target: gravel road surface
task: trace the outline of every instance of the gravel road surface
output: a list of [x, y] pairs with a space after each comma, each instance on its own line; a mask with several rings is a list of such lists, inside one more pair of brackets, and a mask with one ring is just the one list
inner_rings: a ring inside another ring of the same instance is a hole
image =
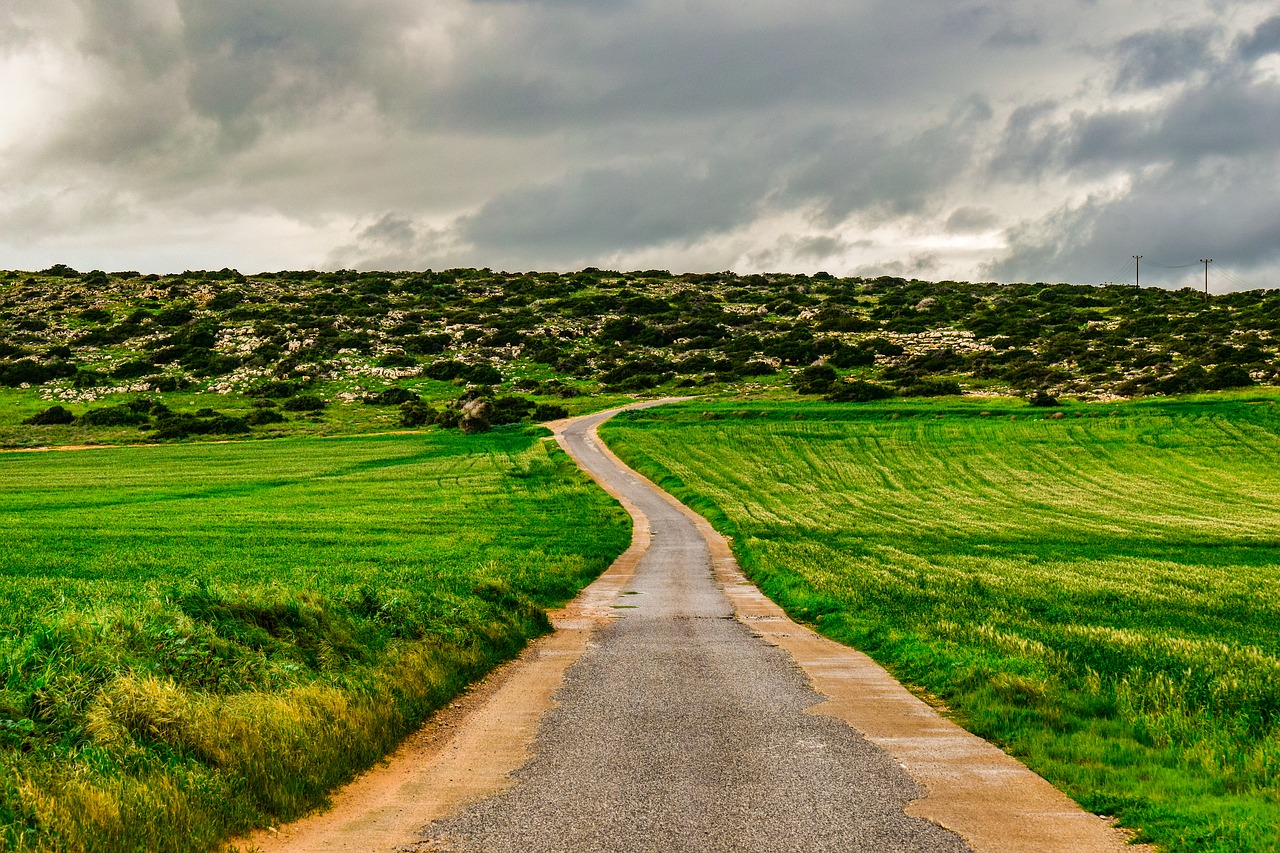
[[968, 851], [956, 834], [904, 812], [904, 805], [924, 793], [884, 752], [837, 719], [804, 713], [822, 700], [785, 652], [766, 643], [733, 617], [733, 608], [713, 580], [707, 546], [695, 526], [648, 485], [618, 467], [596, 444], [591, 432], [608, 414], [575, 422], [564, 434], [579, 462], [629, 497], [652, 522], [652, 542], [628, 589], [615, 603], [617, 618], [596, 634], [584, 656], [572, 667], [535, 740], [535, 757], [516, 773], [517, 783], [503, 794], [474, 804], [456, 817], [425, 827], [419, 851], [879, 851]]

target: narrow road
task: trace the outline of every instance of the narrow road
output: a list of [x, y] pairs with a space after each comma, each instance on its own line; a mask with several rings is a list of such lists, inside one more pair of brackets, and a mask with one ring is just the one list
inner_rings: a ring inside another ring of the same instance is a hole
[[561, 433], [566, 447], [591, 474], [630, 500], [649, 521], [653, 537], [626, 590], [616, 599], [616, 618], [596, 633], [583, 656], [570, 670], [533, 743], [534, 758], [515, 774], [515, 784], [502, 794], [471, 805], [458, 816], [426, 827], [419, 850], [476, 851], [962, 851], [970, 849], [953, 833], [903, 810], [924, 792], [893, 759], [838, 719], [804, 712], [823, 701], [789, 655], [734, 618], [734, 607], [715, 580], [708, 544], [699, 528], [650, 484], [625, 469], [601, 449], [592, 432], [608, 413], [574, 422]]
[[256, 831], [246, 842], [264, 853], [431, 853], [435, 851], [567, 851], [972, 851], [976, 853], [1153, 853], [1102, 818], [1088, 813], [1013, 758], [941, 716], [865, 655], [799, 626], [742, 576], [726, 542], [706, 521], [622, 464], [594, 436], [595, 427], [614, 412], [561, 422], [556, 437], [580, 465], [625, 505], [635, 521], [631, 548], [552, 619], [555, 629], [438, 714], [383, 763], [335, 794], [333, 807], [290, 824]]

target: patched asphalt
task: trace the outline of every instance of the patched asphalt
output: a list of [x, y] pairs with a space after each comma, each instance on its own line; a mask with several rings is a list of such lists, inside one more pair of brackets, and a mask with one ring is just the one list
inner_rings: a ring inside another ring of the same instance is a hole
[[733, 618], [733, 608], [713, 580], [708, 549], [695, 526], [649, 486], [618, 467], [596, 447], [589, 433], [605, 415], [577, 422], [564, 433], [580, 462], [619, 489], [651, 519], [652, 541], [626, 593], [617, 598], [614, 621], [595, 635], [586, 653], [570, 670], [535, 739], [534, 758], [515, 774], [516, 783], [504, 793], [471, 805], [457, 817], [425, 827], [418, 850], [479, 851], [761, 851], [969, 851], [956, 834], [904, 812], [904, 806], [924, 793], [887, 754], [836, 719], [804, 713], [822, 700], [784, 650], [770, 646]]

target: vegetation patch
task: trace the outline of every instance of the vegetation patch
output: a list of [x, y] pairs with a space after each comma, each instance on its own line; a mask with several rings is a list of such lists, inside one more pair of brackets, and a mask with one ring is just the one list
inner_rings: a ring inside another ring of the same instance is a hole
[[209, 408], [243, 419], [253, 399], [286, 400], [299, 419], [249, 422], [254, 435], [361, 434], [436, 423], [416, 408], [405, 417], [394, 408], [414, 401], [436, 410], [479, 388], [492, 400], [518, 394], [580, 413], [630, 399], [680, 391], [788, 398], [807, 394], [837, 401], [866, 401], [887, 390], [904, 397], [991, 395], [1089, 400], [1185, 394], [1280, 384], [1280, 289], [1216, 295], [1158, 289], [1035, 283], [1002, 284], [794, 274], [749, 275], [586, 269], [572, 273], [521, 273], [471, 269], [412, 272], [286, 271], [245, 276], [233, 271], [187, 271], [179, 275], [82, 272], [58, 264], [42, 272], [0, 271], [0, 401], [0, 444], [22, 446], [167, 440], [124, 424], [22, 423], [49, 406], [100, 408], [151, 396], [175, 410]]
[[[509, 428], [470, 438], [455, 432], [373, 438], [163, 446], [0, 456], [0, 601], [6, 629], [0, 647], [6, 677], [0, 699], [0, 850], [183, 851], [219, 849], [230, 835], [298, 816], [324, 801], [328, 791], [371, 764], [461, 688], [549, 627], [545, 611], [569, 599], [627, 546], [630, 528], [623, 511], [591, 485], [559, 448], [537, 439], [546, 431]], [[193, 420], [214, 422], [219, 416], [191, 413]]]
[[882, 661], [901, 679], [941, 699], [962, 724], [1009, 750], [1095, 812], [1112, 815], [1170, 851], [1264, 851], [1280, 845], [1280, 427], [1278, 404], [1266, 396], [1042, 408], [997, 401], [935, 403], [891, 401], [850, 405], [691, 404], [626, 413], [602, 426], [602, 434], [623, 458], [693, 505], [728, 535], [747, 574], [794, 616]]

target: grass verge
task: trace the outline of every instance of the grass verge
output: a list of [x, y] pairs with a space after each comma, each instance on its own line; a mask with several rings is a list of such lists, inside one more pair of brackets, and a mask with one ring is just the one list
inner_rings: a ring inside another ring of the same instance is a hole
[[324, 801], [326, 792], [368, 766], [465, 685], [549, 627], [544, 611], [569, 599], [625, 549], [630, 533], [625, 513], [592, 485], [539, 428], [473, 436], [454, 433], [0, 454], [0, 612], [7, 630], [0, 646], [5, 678], [0, 696], [0, 850], [181, 851], [218, 849], [233, 833], [295, 817]]

